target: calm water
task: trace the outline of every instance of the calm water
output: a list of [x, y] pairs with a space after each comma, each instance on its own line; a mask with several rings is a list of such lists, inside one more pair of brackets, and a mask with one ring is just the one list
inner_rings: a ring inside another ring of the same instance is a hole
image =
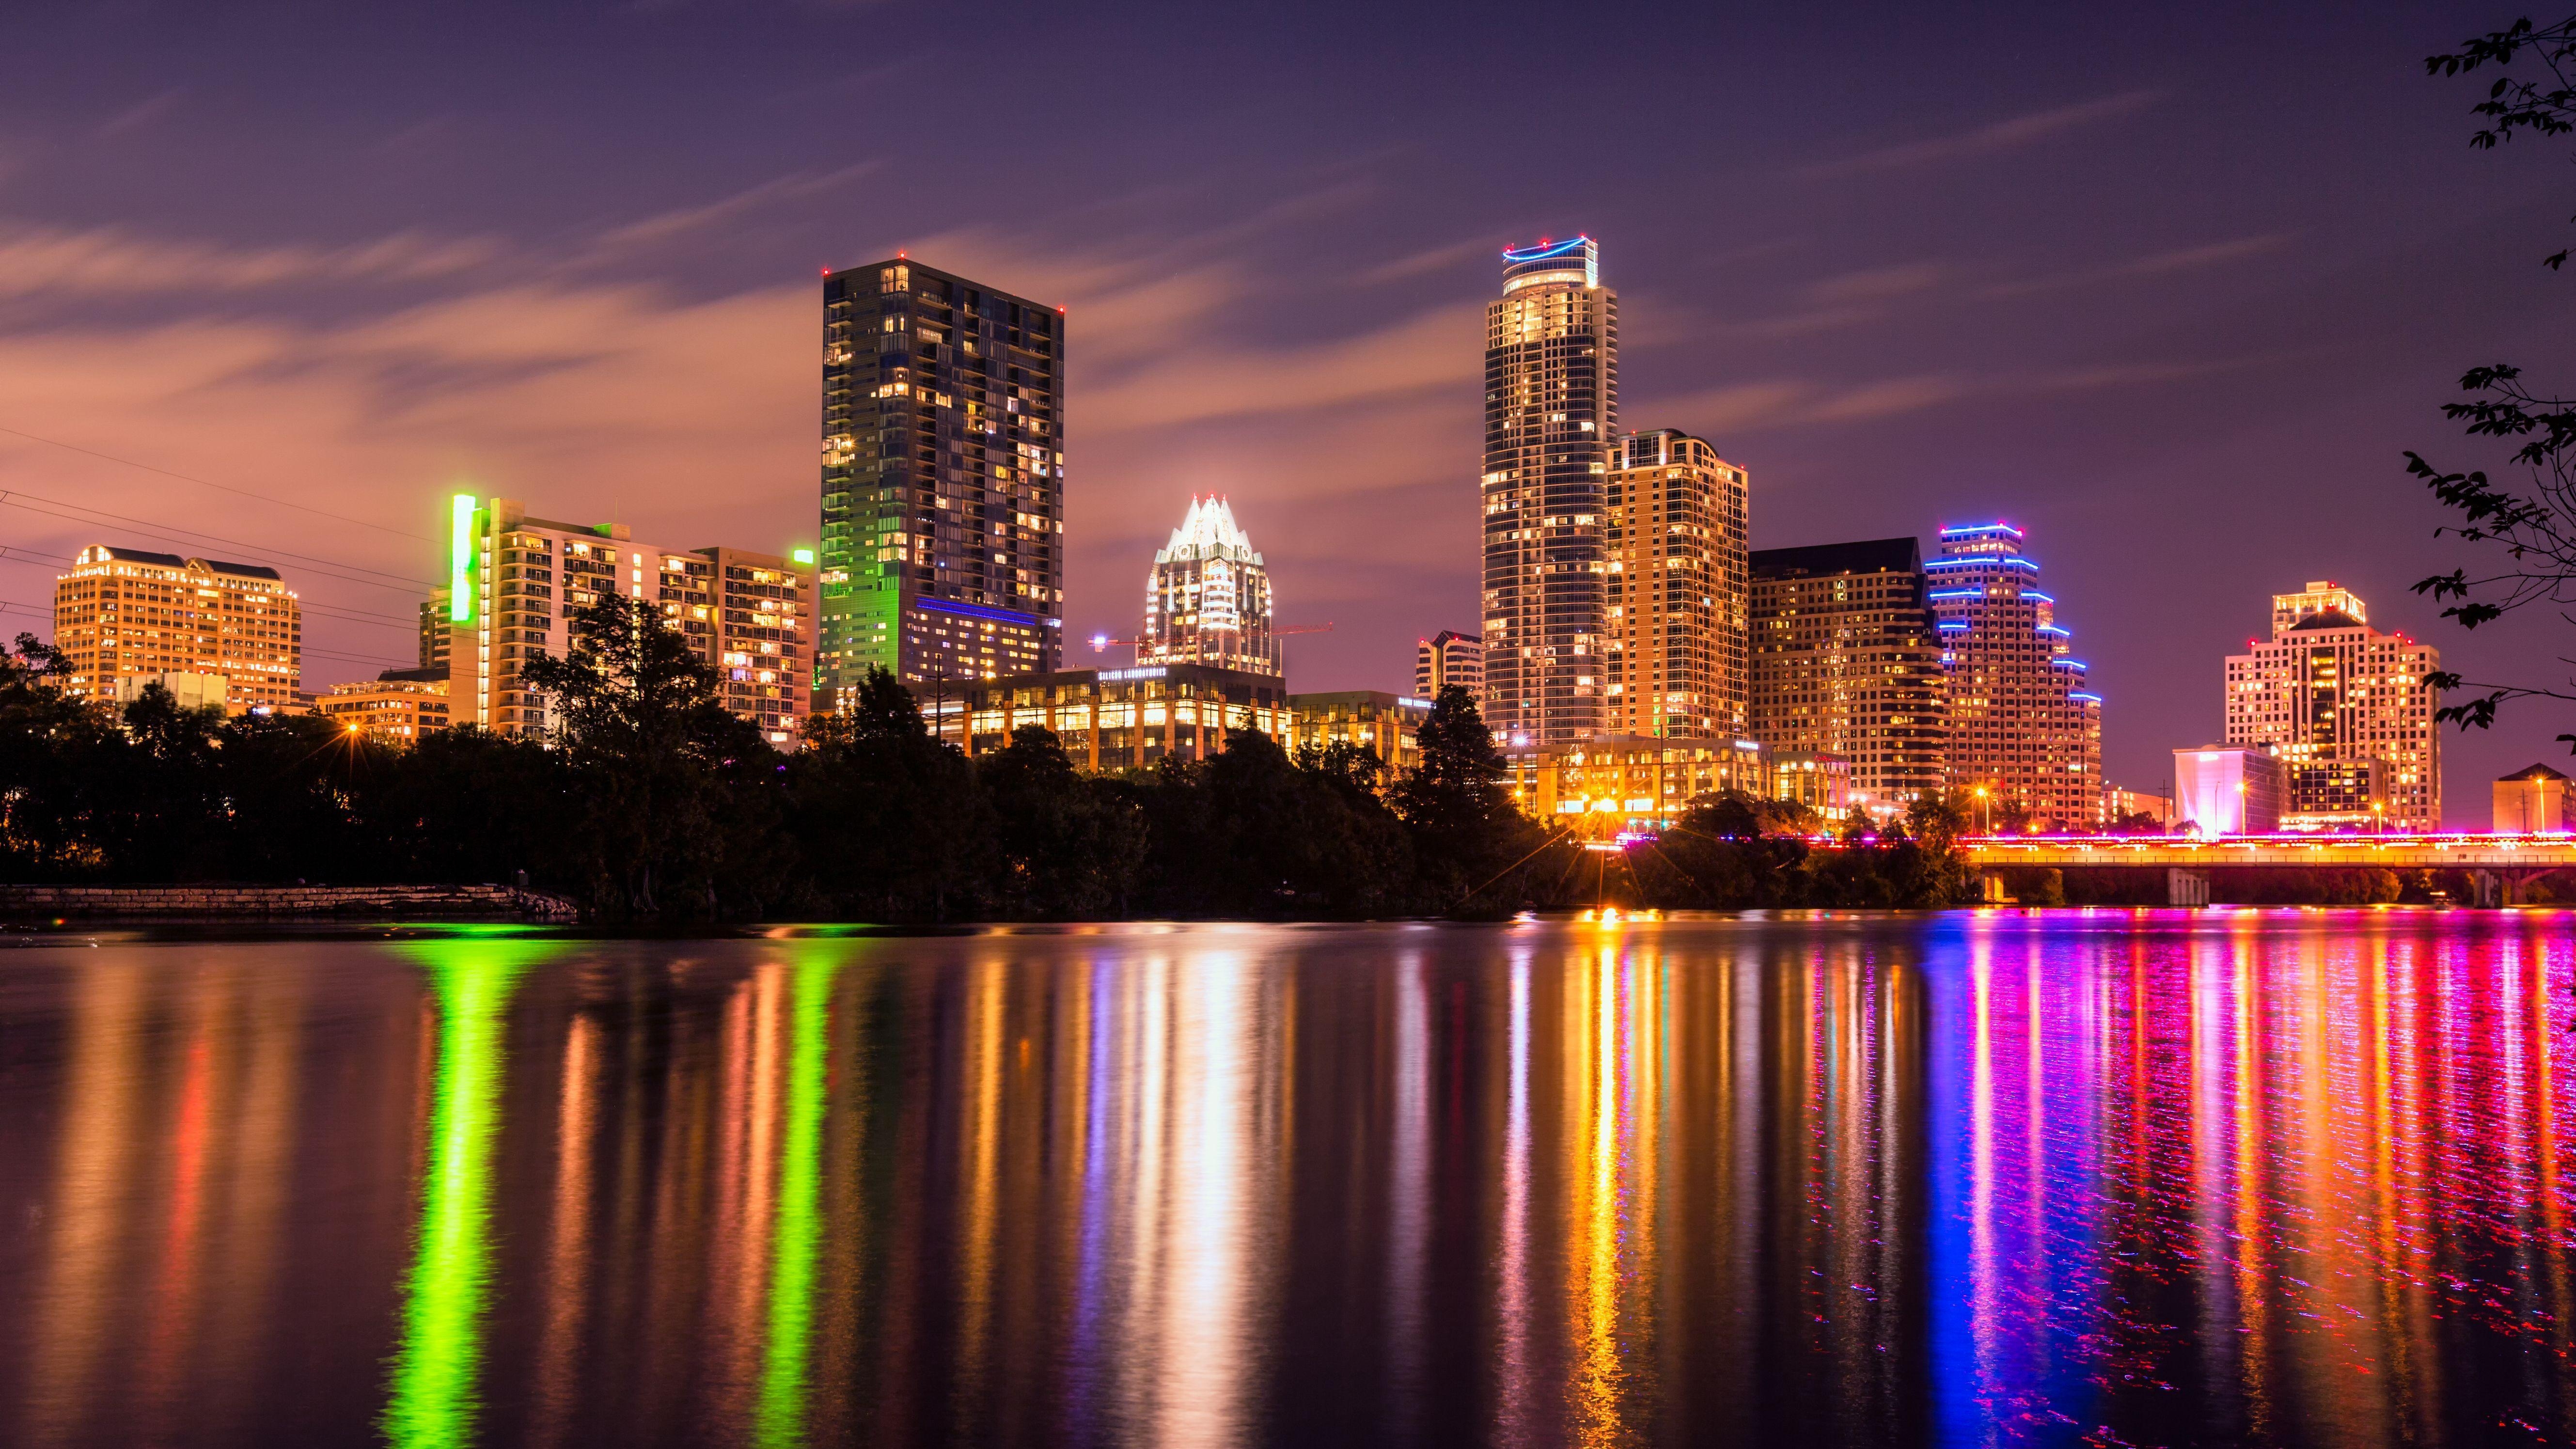
[[2576, 1109], [2576, 917], [2560, 914], [2058, 912], [2052, 915], [1465, 927], [1100, 929], [952, 937], [639, 943], [509, 938], [114, 945], [0, 952], [0, 1444], [158, 1444], [2288, 1443], [2565, 1443], [2576, 1430], [2576, 1202], [2561, 1147]]

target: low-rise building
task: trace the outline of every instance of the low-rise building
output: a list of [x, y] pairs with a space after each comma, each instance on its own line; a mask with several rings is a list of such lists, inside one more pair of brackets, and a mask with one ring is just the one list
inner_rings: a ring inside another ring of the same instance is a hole
[[1545, 825], [1561, 825], [1587, 837], [1600, 838], [1659, 830], [1675, 824], [1698, 796], [1737, 791], [1762, 799], [1774, 789], [1768, 748], [1755, 740], [1730, 737], [1599, 735], [1591, 739], [1550, 746], [1512, 746], [1505, 749], [1512, 800], [1524, 812]]
[[1294, 737], [1292, 750], [1309, 747], [1322, 749], [1338, 742], [1369, 748], [1392, 773], [1411, 770], [1420, 764], [1419, 727], [1433, 705], [1430, 699], [1401, 696], [1378, 691], [1341, 691], [1289, 695], [1288, 700]]
[[[315, 711], [353, 733], [367, 733], [389, 741], [409, 743], [449, 727], [448, 683], [441, 681], [381, 677], [376, 680], [338, 684], [316, 702]], [[420, 671], [386, 671], [390, 674], [416, 674]]]
[[227, 710], [230, 694], [228, 676], [186, 671], [163, 671], [156, 673], [120, 674], [114, 677], [113, 701], [120, 708], [140, 700], [148, 689], [156, 685], [171, 694], [177, 707], [183, 710], [196, 710], [208, 708]]
[[1287, 750], [1296, 746], [1294, 717], [1281, 676], [1185, 663], [1014, 675], [985, 681], [931, 681], [923, 684], [920, 705], [935, 734], [971, 757], [1005, 747], [1016, 728], [1038, 724], [1056, 733], [1076, 767], [1097, 771], [1142, 770], [1170, 755], [1197, 762], [1222, 751], [1227, 730], [1249, 728], [1269, 736]]
[[1827, 821], [1839, 822], [1848, 818], [1853, 810], [1852, 761], [1842, 756], [1814, 750], [1772, 751], [1770, 761], [1772, 783], [1770, 798], [1806, 805]]
[[2143, 815], [2160, 826], [2170, 826], [2172, 822], [2172, 801], [2169, 796], [2128, 790], [2121, 787], [2106, 785], [2104, 790], [2102, 818], [2106, 823], [2113, 823]]
[[2241, 745], [2210, 745], [2173, 751], [2176, 813], [2180, 830], [2204, 837], [2277, 833], [2288, 795], [2287, 772], [2282, 759], [2265, 749]]
[[2501, 835], [2576, 832], [2576, 792], [2568, 776], [2544, 764], [2536, 764], [2496, 780], [2492, 788], [2493, 830]]

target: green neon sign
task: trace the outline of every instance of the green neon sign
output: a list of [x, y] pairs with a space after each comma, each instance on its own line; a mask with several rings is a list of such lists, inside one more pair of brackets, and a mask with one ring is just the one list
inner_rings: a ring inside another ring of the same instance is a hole
[[475, 525], [475, 500], [471, 494], [455, 494], [451, 501], [451, 554], [449, 619], [456, 624], [470, 622], [473, 617], [472, 573], [476, 550]]
[[792, 551], [791, 556], [793, 562], [800, 565], [812, 565], [815, 560], [815, 552], [811, 549], [797, 549]]
[[379, 1428], [396, 1449], [443, 1449], [472, 1443], [479, 1405], [477, 1385], [491, 1272], [491, 1154], [498, 1131], [508, 998], [521, 972], [557, 949], [549, 945], [442, 942], [411, 947], [408, 952], [428, 966], [440, 1016], [429, 1145], [413, 1266], [404, 1288], [401, 1338], [391, 1364], [389, 1399]]
[[796, 968], [774, 1229], [767, 1333], [752, 1441], [765, 1449], [802, 1444], [806, 1430], [817, 1252], [821, 1236], [820, 1161], [827, 1075], [829, 1002], [837, 960], [810, 960]]

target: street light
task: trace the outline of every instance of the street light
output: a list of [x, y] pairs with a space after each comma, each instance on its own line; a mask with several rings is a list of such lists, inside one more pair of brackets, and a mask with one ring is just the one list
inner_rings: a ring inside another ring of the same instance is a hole
[[1980, 804], [1983, 823], [1983, 834], [1991, 837], [1991, 809], [1988, 800], [1988, 789], [1982, 785], [1975, 788], [1974, 793]]
[[2375, 799], [2370, 805], [2374, 815], [2374, 835], [2384, 835], [2384, 802]]

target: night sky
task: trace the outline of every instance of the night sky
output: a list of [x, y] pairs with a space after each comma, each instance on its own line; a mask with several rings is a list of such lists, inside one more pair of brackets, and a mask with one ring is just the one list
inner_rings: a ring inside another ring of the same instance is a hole
[[[2560, 377], [2576, 281], [2543, 270], [2576, 207], [2564, 146], [2466, 147], [2482, 82], [2425, 79], [2420, 58], [2522, 12], [2454, 6], [1521, 7], [760, 5], [341, 7], [120, 4], [13, 8], [0, 23], [0, 429], [0, 488], [243, 540], [190, 551], [274, 561], [320, 607], [407, 620], [420, 590], [325, 577], [279, 550], [422, 581], [439, 569], [442, 498], [460, 487], [679, 546], [811, 544], [816, 530], [820, 272], [895, 252], [1069, 308], [1067, 640], [1134, 631], [1151, 554], [1196, 493], [1225, 493], [1273, 571], [1283, 622], [1337, 625], [1290, 642], [1293, 687], [1407, 689], [1416, 638], [1475, 624], [1481, 320], [1504, 244], [1589, 231], [1621, 301], [1623, 425], [1689, 429], [1750, 470], [1756, 548], [1881, 536], [2001, 517], [2021, 527], [2103, 696], [2108, 779], [2159, 790], [2169, 750], [2220, 734], [2222, 656], [2265, 625], [2269, 594], [2327, 577], [2363, 592], [2377, 625], [2429, 637], [2471, 678], [2564, 679], [2567, 625], [2550, 616], [2463, 634], [2405, 586], [2466, 559], [2399, 454], [2488, 462], [2437, 415], [2464, 366], [2507, 358]], [[2490, 777], [2545, 757], [2573, 722], [2540, 706], [2445, 746], [2448, 819], [2483, 823]], [[93, 541], [173, 548], [144, 534], [0, 506], [0, 598], [48, 613], [54, 557]], [[411, 661], [409, 629], [308, 614], [307, 689]], [[252, 501], [207, 485], [247, 489], [378, 526]]]

